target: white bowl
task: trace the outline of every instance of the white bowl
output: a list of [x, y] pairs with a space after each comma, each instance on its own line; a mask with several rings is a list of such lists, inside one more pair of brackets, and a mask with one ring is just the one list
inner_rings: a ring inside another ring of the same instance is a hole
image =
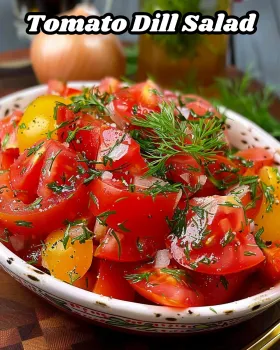
[[[194, 307], [186, 309], [179, 309], [161, 306], [155, 306], [123, 301], [106, 297], [80, 289], [60, 281], [49, 275], [26, 263], [0, 243], [0, 264], [4, 270], [29, 289], [56, 306], [75, 315], [79, 315], [86, 319], [111, 327], [144, 333], [189, 333], [209, 331], [236, 324], [251, 318], [262, 312], [280, 300], [280, 283], [266, 291], [257, 295], [231, 303], [210, 307]], [[240, 149], [259, 146], [266, 147], [275, 153], [275, 159], [278, 163], [280, 159], [280, 143], [256, 125], [234, 112], [221, 107], [227, 116], [228, 133], [231, 144]], [[0, 99], [0, 118], [8, 114], [15, 108], [25, 108], [33, 99], [42, 94], [46, 93], [46, 85], [23, 90]], [[76, 82], [69, 85], [73, 87], [90, 86], [97, 82]]]

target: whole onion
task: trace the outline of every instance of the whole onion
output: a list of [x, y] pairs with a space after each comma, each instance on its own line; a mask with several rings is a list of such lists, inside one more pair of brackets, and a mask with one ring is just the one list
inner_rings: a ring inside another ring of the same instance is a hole
[[[119, 39], [113, 34], [104, 35], [100, 34], [66, 35], [48, 35], [41, 32], [34, 39], [31, 46], [31, 59], [33, 67], [39, 81], [44, 83], [51, 79], [56, 79], [64, 81], [73, 80], [99, 80], [107, 76], [112, 76], [118, 78], [124, 74], [125, 70], [125, 56]], [[86, 16], [97, 13], [83, 6], [79, 6], [63, 15], [81, 15]]]

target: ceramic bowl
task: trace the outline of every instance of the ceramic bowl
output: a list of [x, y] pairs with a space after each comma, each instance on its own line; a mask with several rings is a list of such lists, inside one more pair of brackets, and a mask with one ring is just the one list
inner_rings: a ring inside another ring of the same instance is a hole
[[[124, 330], [145, 333], [189, 333], [210, 331], [236, 324], [249, 319], [262, 312], [280, 300], [280, 283], [261, 294], [231, 303], [210, 307], [194, 307], [186, 309], [179, 309], [161, 306], [155, 306], [123, 301], [110, 298], [79, 289], [56, 279], [26, 263], [0, 243], [0, 264], [2, 268], [23, 285], [49, 302], [73, 315], [77, 315], [102, 325]], [[276, 162], [280, 161], [280, 143], [253, 123], [232, 111], [222, 108], [228, 117], [227, 124], [228, 133], [231, 144], [240, 149], [259, 146], [265, 147], [275, 153]], [[0, 99], [0, 117], [7, 115], [15, 108], [23, 109], [36, 97], [46, 92], [46, 86], [38, 86], [15, 93]], [[95, 82], [74, 82], [71, 87], [92, 86]]]

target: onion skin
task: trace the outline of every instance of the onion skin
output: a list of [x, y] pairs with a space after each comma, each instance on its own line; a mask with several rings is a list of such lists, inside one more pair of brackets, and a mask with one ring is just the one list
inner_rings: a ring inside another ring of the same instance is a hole
[[[119, 79], [125, 72], [125, 56], [119, 39], [113, 34], [104, 35], [100, 34], [80, 35], [48, 35], [41, 32], [34, 39], [31, 46], [31, 59], [34, 71], [39, 81], [45, 83], [51, 79], [58, 79], [63, 81], [74, 80], [99, 80], [107, 76], [112, 76]], [[81, 9], [77, 8], [66, 14], [70, 15], [81, 15]], [[83, 11], [83, 15], [87, 14]]]

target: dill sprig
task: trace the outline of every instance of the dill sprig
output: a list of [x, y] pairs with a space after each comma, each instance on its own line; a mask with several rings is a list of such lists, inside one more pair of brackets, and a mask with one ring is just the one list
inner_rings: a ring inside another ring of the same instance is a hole
[[180, 190], [182, 186], [180, 183], [176, 183], [172, 184], [168, 183], [163, 183], [159, 180], [155, 182], [149, 187], [144, 191], [145, 194], [150, 195], [154, 198], [153, 199], [158, 195], [161, 194], [166, 195], [169, 193], [178, 193]]
[[71, 100], [72, 100], [72, 104], [66, 106], [70, 109], [73, 110], [74, 114], [82, 110], [92, 110], [97, 112], [102, 115], [110, 115], [107, 105], [114, 99], [114, 95], [106, 93], [102, 93], [96, 88], [91, 89], [87, 88], [85, 88], [82, 93], [81, 95], [77, 95], [72, 97]]
[[[160, 112], [154, 112], [147, 114], [145, 118], [133, 118], [132, 124], [143, 128], [142, 133], [142, 139], [151, 140], [140, 143], [142, 151], [149, 161], [149, 168], [147, 175], [163, 174], [166, 170], [166, 163], [169, 158], [175, 155], [183, 153], [189, 154], [199, 161], [201, 158], [206, 159], [213, 157], [216, 153], [226, 145], [224, 141], [222, 128], [225, 120], [214, 117], [207, 120], [200, 118], [197, 120], [186, 120], [180, 116], [174, 116], [175, 104], [162, 103]], [[188, 135], [192, 135], [191, 143], [186, 143]]]

